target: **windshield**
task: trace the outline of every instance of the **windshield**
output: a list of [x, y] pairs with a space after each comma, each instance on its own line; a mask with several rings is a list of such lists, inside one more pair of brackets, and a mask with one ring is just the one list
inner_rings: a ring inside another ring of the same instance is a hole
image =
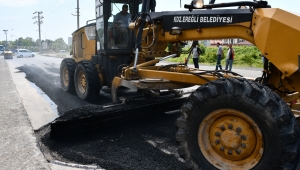
[[4, 51], [4, 49], [5, 49], [3, 45], [0, 45], [0, 51]]

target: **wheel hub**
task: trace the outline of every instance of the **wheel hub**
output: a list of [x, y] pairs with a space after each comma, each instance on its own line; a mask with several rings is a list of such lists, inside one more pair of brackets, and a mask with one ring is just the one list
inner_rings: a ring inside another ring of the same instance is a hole
[[235, 110], [229, 109], [220, 109], [209, 114], [202, 122], [199, 127], [198, 136], [198, 143], [202, 152], [206, 159], [210, 162], [216, 167], [221, 169], [225, 167], [231, 169], [250, 169], [258, 163], [262, 156], [263, 148], [262, 135], [258, 127], [252, 119], [245, 114], [241, 112]]
[[79, 82], [77, 83], [81, 84], [79, 86], [79, 90], [82, 92], [80, 93], [85, 93], [86, 89], [86, 83], [87, 85], [86, 80], [86, 79], [85, 75], [83, 71], [80, 71], [78, 75], [78, 80]]
[[81, 84], [84, 89], [86, 88], [86, 79], [84, 75], [81, 77]]
[[68, 86], [69, 82], [69, 76], [67, 75], [69, 75], [67, 67], [66, 66], [63, 70], [63, 82], [65, 86]]
[[216, 153], [221, 156], [227, 159], [235, 161], [241, 160], [251, 155], [256, 145], [256, 138], [255, 133], [250, 124], [242, 118], [238, 116], [232, 115], [227, 115], [221, 117], [215, 121], [212, 125], [210, 129], [210, 142]]
[[220, 137], [220, 144], [226, 148], [227, 149], [232, 150], [236, 149], [240, 146], [241, 142], [241, 140], [240, 136], [236, 131], [232, 130], [226, 130], [223, 132], [222, 133]]

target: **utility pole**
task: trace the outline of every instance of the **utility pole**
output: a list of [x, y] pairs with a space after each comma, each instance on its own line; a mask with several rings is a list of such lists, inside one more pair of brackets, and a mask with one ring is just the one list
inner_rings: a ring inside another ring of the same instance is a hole
[[77, 16], [77, 30], [79, 27], [79, 15], [80, 17], [79, 12], [79, 0], [77, 0], [77, 9], [76, 7], [77, 11], [77, 15], [72, 14], [73, 16]]
[[7, 31], [9, 30], [2, 30], [5, 32], [6, 36], [6, 44], [5, 48], [7, 48]]
[[39, 51], [41, 54], [41, 24], [44, 22], [42, 20], [44, 17], [40, 15], [44, 12], [40, 11], [35, 11], [37, 12], [32, 13], [35, 14], [37, 13], [38, 15], [33, 17], [32, 19], [34, 19], [38, 18], [39, 19], [35, 22], [33, 23], [36, 24], [37, 23], [38, 24], [39, 38]]

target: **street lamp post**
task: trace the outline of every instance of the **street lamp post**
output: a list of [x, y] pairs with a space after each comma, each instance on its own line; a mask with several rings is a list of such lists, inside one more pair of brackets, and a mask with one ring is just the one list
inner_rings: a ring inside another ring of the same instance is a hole
[[[11, 44], [13, 44], [13, 37], [15, 37], [15, 35], [11, 35]], [[16, 41], [16, 49], [17, 47], [17, 39]]]
[[18, 39], [16, 39], [16, 49], [18, 49]]
[[7, 49], [7, 31], [9, 30], [2, 30], [5, 32], [6, 36], [6, 46], [5, 46]]

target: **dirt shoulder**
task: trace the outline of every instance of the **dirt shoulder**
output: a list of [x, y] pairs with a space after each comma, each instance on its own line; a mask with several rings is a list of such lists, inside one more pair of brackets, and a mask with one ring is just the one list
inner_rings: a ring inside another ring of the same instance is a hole
[[67, 53], [40, 53], [40, 55], [49, 57], [62, 58], [69, 58], [70, 56], [70, 54], [66, 52]]

